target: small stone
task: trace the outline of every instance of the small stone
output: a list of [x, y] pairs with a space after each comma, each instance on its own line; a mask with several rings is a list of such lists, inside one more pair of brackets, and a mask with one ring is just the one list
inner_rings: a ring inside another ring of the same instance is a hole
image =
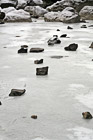
[[93, 25], [89, 25], [88, 27], [93, 27]]
[[18, 50], [18, 53], [27, 53], [28, 49], [22, 48]]
[[36, 75], [40, 75], [43, 76], [48, 74], [48, 65], [47, 67], [37, 68], [36, 69]]
[[67, 51], [76, 51], [78, 47], [78, 44], [72, 43], [74, 44], [71, 44], [67, 47], [63, 48]]
[[86, 25], [82, 25], [81, 28], [87, 28], [87, 26]]
[[82, 114], [84, 119], [92, 119], [93, 118], [90, 112], [83, 112]]
[[60, 36], [60, 38], [67, 37], [67, 34], [64, 34]]
[[17, 36], [15, 37], [19, 37], [21, 36]]
[[28, 45], [21, 45], [21, 48], [28, 48]]
[[24, 88], [23, 90], [17, 89], [12, 89], [10, 94], [8, 95], [11, 96], [19, 96], [23, 95], [26, 91]]
[[36, 53], [43, 52], [45, 50], [42, 48], [31, 48], [30, 51], [30, 53]]
[[1, 101], [0, 100], [0, 105], [2, 105]]
[[62, 56], [51, 56], [51, 58], [53, 58], [60, 59], [64, 57]]
[[89, 48], [92, 48], [93, 50], [93, 42], [92, 42]]
[[39, 59], [41, 60], [35, 60], [34, 63], [37, 64], [42, 64], [43, 63], [43, 59]]
[[37, 119], [37, 115], [32, 115], [31, 118], [33, 119]]
[[60, 29], [57, 29], [57, 31], [60, 31]]
[[72, 27], [68, 26], [67, 29], [74, 29]]

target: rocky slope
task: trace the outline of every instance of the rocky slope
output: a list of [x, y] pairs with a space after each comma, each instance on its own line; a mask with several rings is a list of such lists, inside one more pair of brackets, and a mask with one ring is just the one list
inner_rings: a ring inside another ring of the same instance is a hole
[[[45, 21], [59, 21], [67, 23], [72, 23], [79, 22], [81, 18], [82, 19], [87, 20], [92, 20], [93, 18], [92, 14], [93, 14], [92, 10], [93, 8], [93, 0], [57, 0], [59, 1], [55, 0], [0, 0], [1, 13], [3, 11], [7, 11], [6, 9], [7, 7], [10, 12], [9, 13], [9, 17], [7, 13], [4, 14], [6, 14], [5, 21], [9, 21], [7, 22], [14, 21], [22, 21], [22, 18], [24, 22], [25, 21], [30, 21], [31, 17], [37, 18], [40, 17], [44, 17]], [[13, 10], [12, 12], [10, 7], [14, 7], [15, 9], [15, 13]], [[71, 10], [66, 10], [69, 9], [69, 8], [66, 7], [70, 7], [70, 9]], [[24, 16], [26, 18], [23, 18]], [[24, 10], [19, 10], [22, 9]], [[26, 17], [27, 15], [27, 19]]]

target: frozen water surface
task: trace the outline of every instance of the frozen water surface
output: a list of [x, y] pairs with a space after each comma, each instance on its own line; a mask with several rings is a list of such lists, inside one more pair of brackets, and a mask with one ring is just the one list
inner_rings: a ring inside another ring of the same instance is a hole
[[[37, 22], [27, 23], [7, 23], [3, 25], [0, 25], [0, 99], [2, 102], [2, 106], [0, 106], [0, 140], [93, 140], [93, 120], [84, 120], [81, 115], [83, 111], [89, 111], [93, 114], [93, 71], [93, 51], [89, 47], [93, 40], [93, 27], [84, 29], [79, 28], [84, 23], [71, 24], [55, 23], [48, 23], [41, 20], [37, 20]], [[42, 53], [34, 54], [36, 53], [21, 54], [17, 54], [17, 50], [24, 44], [28, 45], [30, 50], [31, 47], [41, 47], [46, 50]], [[47, 45], [47, 40], [56, 34], [60, 36], [61, 35], [66, 33], [69, 38], [61, 38], [62, 43], [59, 45], [55, 45], [51, 47]], [[26, 89], [24, 96], [14, 98], [8, 96], [12, 88]], [[49, 72], [48, 76], [36, 76], [36, 67], [41, 67], [44, 66], [49, 66]], [[66, 52], [63, 48], [71, 43], [78, 43], [79, 47], [76, 52]], [[34, 64], [34, 60], [44, 58], [44, 63], [40, 65]], [[65, 56], [70, 56], [59, 59], [50, 58], [56, 55]], [[35, 114], [38, 116], [37, 120], [31, 119], [31, 115]], [[89, 21], [85, 24], [88, 26], [93, 24], [93, 21]], [[67, 30], [68, 25], [74, 28], [72, 30]], [[60, 28], [60, 31], [55, 31]]]

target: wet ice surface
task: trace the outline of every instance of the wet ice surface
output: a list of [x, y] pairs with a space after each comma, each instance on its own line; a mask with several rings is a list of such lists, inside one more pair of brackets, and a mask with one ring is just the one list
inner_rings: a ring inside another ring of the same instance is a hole
[[[2, 105], [0, 108], [0, 140], [63, 140], [93, 140], [93, 120], [86, 120], [82, 119], [81, 113], [85, 111], [89, 111], [93, 114], [93, 64], [93, 51], [89, 47], [93, 40], [93, 27], [84, 29], [79, 28], [84, 23], [76, 24], [71, 24], [69, 25], [75, 29], [71, 30], [67, 30], [68, 24], [58, 23], [46, 23], [41, 20], [36, 21], [38, 22], [28, 23], [7, 23], [3, 25], [0, 25], [0, 100], [2, 101]], [[45, 49], [44, 53], [32, 54], [34, 53], [22, 54], [17, 54], [17, 50], [21, 47], [19, 46], [24, 44], [28, 45], [30, 50], [31, 47], [41, 47]], [[58, 35], [67, 34], [69, 38], [61, 38], [62, 43], [59, 45], [55, 45], [52, 47], [47, 46], [47, 40], [56, 34]], [[8, 96], [12, 88], [19, 88], [26, 89], [24, 96], [14, 98]], [[49, 72], [48, 76], [36, 76], [36, 67], [41, 67], [44, 66], [49, 66]], [[63, 48], [71, 43], [78, 43], [79, 47], [76, 52], [66, 52]], [[35, 65], [33, 60], [44, 58], [44, 63], [40, 65]], [[59, 59], [50, 58], [51, 56], [70, 56]], [[38, 118], [39, 119], [35, 120], [31, 119], [31, 115], [37, 114]], [[86, 23], [87, 26], [93, 24], [93, 21], [89, 21], [91, 22]], [[55, 30], [60, 29], [60, 32]]]

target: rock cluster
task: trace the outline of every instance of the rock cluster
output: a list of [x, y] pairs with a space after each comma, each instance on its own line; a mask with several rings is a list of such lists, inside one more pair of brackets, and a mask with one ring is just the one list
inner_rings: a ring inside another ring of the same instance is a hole
[[[93, 1], [91, 0], [59, 0], [61, 1], [54, 0], [56, 1], [50, 0], [1, 0], [0, 2], [1, 12], [4, 12], [6, 16], [5, 17], [5, 21], [10, 22], [21, 22], [23, 21], [28, 22], [32, 22], [31, 17], [37, 18], [42, 17], [44, 17], [44, 20], [48, 22], [50, 21], [54, 22], [58, 21], [56, 22], [73, 23], [74, 23], [82, 21], [82, 19], [85, 20], [93, 20]], [[49, 6], [48, 6], [49, 4], [53, 4]]]

